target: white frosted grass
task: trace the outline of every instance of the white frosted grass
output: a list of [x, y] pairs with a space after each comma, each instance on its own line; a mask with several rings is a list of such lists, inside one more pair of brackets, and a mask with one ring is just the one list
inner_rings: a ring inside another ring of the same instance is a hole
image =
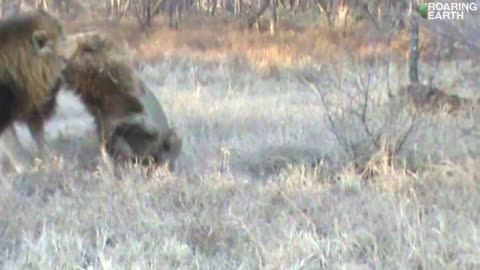
[[[185, 142], [177, 171], [174, 175], [159, 170], [150, 174], [138, 167], [116, 172], [97, 159], [98, 153], [85, 151], [80, 162], [79, 150], [95, 148], [95, 142], [86, 139], [73, 144], [68, 134], [86, 137], [91, 127], [91, 119], [72, 98], [60, 99], [59, 113], [49, 126], [51, 142], [68, 151], [61, 151], [38, 168], [21, 174], [3, 174], [0, 181], [0, 269], [476, 269], [480, 267], [480, 240], [478, 212], [480, 205], [478, 174], [479, 159], [474, 155], [466, 156], [466, 149], [477, 149], [478, 140], [473, 136], [459, 136], [458, 126], [470, 125], [472, 120], [442, 116], [422, 120], [407, 147], [420, 153], [415, 160], [425, 169], [408, 174], [398, 169], [365, 182], [350, 166], [340, 167], [341, 148], [325, 126], [323, 107], [318, 96], [291, 75], [274, 79], [262, 79], [251, 71], [235, 72], [229, 63], [206, 64], [192, 60], [175, 59], [142, 68], [139, 73], [162, 103], [171, 122], [180, 130]], [[345, 89], [337, 89], [325, 82], [332, 103], [338, 107], [345, 105]], [[344, 119], [346, 132], [352, 141], [359, 140], [362, 128], [354, 119]], [[382, 99], [387, 83], [377, 77], [372, 93]], [[325, 172], [335, 173], [335, 178], [327, 178], [323, 171], [312, 171], [313, 164], [323, 158]], [[401, 70], [391, 67], [392, 86], [397, 88]], [[373, 122], [382, 120], [385, 107], [373, 108]], [[351, 76], [365, 73], [360, 66], [347, 73]], [[68, 133], [57, 139], [57, 130]], [[462, 73], [442, 71], [457, 77]], [[393, 126], [389, 132], [395, 132], [399, 126]]]

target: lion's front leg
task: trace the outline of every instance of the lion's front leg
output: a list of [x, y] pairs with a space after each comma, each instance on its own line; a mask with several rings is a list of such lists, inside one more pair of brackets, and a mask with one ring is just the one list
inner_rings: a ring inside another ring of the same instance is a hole
[[43, 159], [46, 155], [47, 151], [47, 147], [46, 143], [44, 125], [44, 120], [42, 116], [40, 115], [35, 114], [34, 116], [30, 117], [31, 118], [27, 121], [27, 125], [31, 135], [36, 145], [39, 157]]
[[5, 151], [6, 155], [14, 169], [19, 173], [25, 170], [29, 166], [33, 165], [33, 157], [31, 153], [24, 148], [19, 139], [15, 127], [12, 125], [4, 131], [2, 135], [2, 144]]
[[94, 120], [96, 134], [100, 145], [104, 145], [106, 140], [107, 133], [106, 128], [106, 124], [101, 112], [99, 109], [94, 109], [92, 112], [92, 113]]

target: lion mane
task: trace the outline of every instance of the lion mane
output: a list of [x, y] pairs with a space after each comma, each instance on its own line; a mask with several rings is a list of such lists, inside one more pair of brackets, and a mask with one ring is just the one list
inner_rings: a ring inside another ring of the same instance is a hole
[[7, 136], [1, 136], [12, 141], [7, 143], [7, 152], [11, 152], [11, 147], [18, 147], [20, 143], [13, 128], [12, 123], [16, 121], [26, 122], [38, 147], [42, 149], [44, 144], [43, 133], [44, 121], [53, 113], [56, 102], [56, 95], [60, 88], [62, 72], [64, 65], [62, 54], [63, 26], [59, 20], [47, 12], [42, 10], [35, 11], [21, 14], [15, 17], [8, 18], [0, 21], [0, 107], [3, 111], [0, 115], [0, 135], [8, 128], [11, 130]]
[[13, 98], [13, 102], [10, 107], [14, 116], [25, 118], [33, 110], [41, 108], [46, 102], [50, 100], [55, 93], [52, 92], [60, 78], [63, 64], [58, 53], [61, 39], [63, 35], [63, 29], [61, 23], [51, 15], [42, 10], [36, 12], [23, 14], [17, 17], [11, 18], [0, 22], [0, 82], [3, 95], [9, 95]]

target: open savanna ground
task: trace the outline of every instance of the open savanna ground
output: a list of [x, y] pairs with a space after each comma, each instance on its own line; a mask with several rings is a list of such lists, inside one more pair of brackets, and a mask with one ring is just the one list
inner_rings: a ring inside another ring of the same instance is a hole
[[[0, 268], [7, 270], [25, 269], [392, 269], [480, 269], [480, 165], [478, 112], [467, 112], [453, 116], [442, 113], [416, 115], [386, 97], [389, 89], [394, 92], [408, 81], [405, 63], [389, 63], [381, 60], [364, 62], [338, 49], [335, 62], [310, 60], [303, 62], [278, 60], [285, 56], [279, 51], [255, 51], [256, 46], [235, 49], [232, 41], [232, 52], [188, 52], [167, 43], [183, 34], [158, 35], [159, 46], [171, 46], [171, 54], [164, 48], [160, 59], [139, 64], [139, 73], [159, 99], [172, 123], [183, 137], [183, 149], [175, 174], [161, 169], [149, 172], [139, 167], [116, 168], [98, 153], [91, 118], [68, 91], [61, 91], [58, 113], [48, 124], [51, 156], [21, 174], [0, 172]], [[480, 69], [466, 61], [435, 64], [422, 63], [422, 78], [435, 73], [435, 84], [450, 93], [476, 99]], [[155, 44], [136, 45], [137, 53], [151, 53]], [[258, 66], [263, 56], [268, 60], [268, 73]], [[249, 34], [241, 41], [237, 42], [259, 41]], [[401, 147], [393, 154], [388, 150], [392, 145]], [[27, 142], [31, 139], [22, 132], [22, 139]]]

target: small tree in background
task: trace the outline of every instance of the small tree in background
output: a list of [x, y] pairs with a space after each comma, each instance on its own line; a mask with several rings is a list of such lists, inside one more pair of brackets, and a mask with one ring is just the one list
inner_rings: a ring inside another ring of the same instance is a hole
[[131, 0], [134, 10], [136, 16], [138, 20], [138, 21], [143, 29], [146, 30], [151, 26], [152, 19], [155, 14], [156, 14], [155, 11], [159, 9], [162, 2], [162, 0]]

